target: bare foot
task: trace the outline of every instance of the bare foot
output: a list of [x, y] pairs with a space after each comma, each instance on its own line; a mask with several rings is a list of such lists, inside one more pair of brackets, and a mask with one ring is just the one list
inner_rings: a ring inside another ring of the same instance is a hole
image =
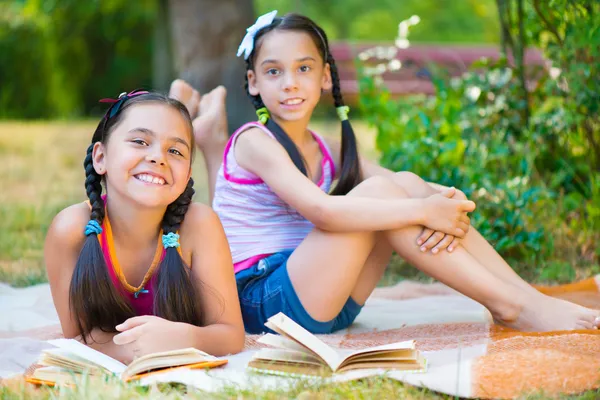
[[227, 120], [225, 104], [226, 90], [223, 86], [219, 86], [208, 93], [201, 96], [198, 91], [182, 79], [177, 79], [172, 82], [169, 93], [169, 97], [175, 98], [184, 104], [188, 110], [193, 121], [195, 143], [205, 155], [209, 157], [213, 154], [218, 154], [220, 159], [223, 150], [228, 139], [227, 128]]
[[194, 134], [196, 144], [203, 152], [206, 155], [210, 153], [217, 153], [221, 156], [226, 143], [228, 139], [227, 124], [227, 117], [225, 104], [226, 90], [222, 85], [217, 87], [201, 97], [198, 116], [193, 120]]
[[197, 117], [200, 101], [200, 93], [185, 81], [181, 79], [177, 79], [172, 82], [169, 92], [169, 97], [174, 98], [178, 100], [185, 105], [189, 113], [192, 120], [193, 120]]
[[523, 331], [533, 331], [540, 332], [583, 329], [597, 329], [600, 325], [600, 311], [589, 309], [567, 301], [540, 294], [529, 295], [520, 312], [516, 312], [512, 317], [505, 315], [505, 318], [496, 318], [496, 321], [511, 328]]

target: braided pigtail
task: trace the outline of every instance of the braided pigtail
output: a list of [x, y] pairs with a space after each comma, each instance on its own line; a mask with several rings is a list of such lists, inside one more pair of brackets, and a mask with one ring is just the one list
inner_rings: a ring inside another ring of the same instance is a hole
[[341, 162], [342, 168], [338, 182], [336, 186], [331, 193], [333, 195], [345, 195], [362, 181], [356, 137], [353, 129], [347, 116], [349, 109], [344, 103], [341, 91], [340, 81], [336, 64], [334, 58], [328, 50], [327, 62], [330, 66], [332, 81], [332, 93], [334, 100], [334, 104], [342, 125], [341, 133], [342, 137], [341, 144]]
[[86, 175], [85, 185], [86, 191], [91, 207], [90, 219], [85, 230], [86, 238], [75, 267], [71, 281], [69, 291], [70, 307], [82, 338], [87, 344], [87, 338], [94, 328], [98, 328], [106, 332], [116, 332], [115, 327], [130, 317], [136, 316], [133, 309], [117, 291], [111, 281], [98, 237], [101, 232], [105, 214], [104, 202], [102, 198], [102, 178], [94, 168], [92, 159], [93, 143], [88, 148], [84, 163], [84, 167]]
[[185, 264], [177, 249], [180, 245], [178, 232], [195, 192], [193, 188], [193, 179], [190, 178], [185, 191], [172, 203], [168, 206], [162, 223], [163, 237], [163, 243], [166, 253], [159, 267], [155, 289], [154, 312], [157, 316], [173, 321], [178, 321], [200, 326], [203, 321], [200, 311], [202, 307], [197, 302], [196, 289], [189, 275], [189, 269]]

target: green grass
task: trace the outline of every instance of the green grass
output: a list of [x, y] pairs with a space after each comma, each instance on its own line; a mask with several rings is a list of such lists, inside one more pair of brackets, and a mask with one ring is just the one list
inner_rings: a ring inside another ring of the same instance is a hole
[[[335, 384], [322, 384], [300, 380], [292, 384], [291, 388], [268, 390], [255, 386], [249, 389], [241, 390], [233, 386], [227, 387], [216, 393], [210, 393], [180, 384], [160, 384], [148, 387], [143, 387], [132, 384], [126, 384], [116, 378], [94, 379], [83, 377], [75, 388], [62, 387], [53, 389], [45, 387], [36, 388], [21, 381], [11, 381], [5, 387], [0, 386], [0, 398], [7, 400], [20, 399], [71, 399], [76, 400], [84, 398], [105, 399], [257, 399], [294, 399], [305, 400], [328, 399], [367, 399], [450, 400], [456, 397], [436, 393], [426, 389], [421, 389], [405, 385], [397, 381], [383, 377], [370, 378], [362, 380]], [[583, 394], [568, 396], [552, 397], [539, 393], [524, 395], [518, 399], [537, 400], [549, 398], [587, 400], [597, 399], [600, 395], [600, 391], [589, 391]]]
[[[47, 281], [43, 261], [43, 244], [46, 231], [54, 215], [64, 207], [85, 200], [83, 185], [84, 177], [82, 161], [96, 122], [8, 123], [0, 123], [0, 157], [3, 162], [0, 171], [0, 280], [16, 286], [27, 286]], [[259, 388], [245, 391], [230, 388], [212, 395], [178, 385], [162, 385], [158, 387], [142, 388], [116, 381], [87, 382], [74, 389], [36, 389], [19, 381], [11, 382], [6, 386], [0, 386], [0, 399], [36, 398], [68, 399], [91, 398], [104, 399], [199, 398], [240, 399], [252, 398], [271, 399], [287, 398], [308, 399], [333, 399], [337, 398], [364, 399], [378, 398], [445, 399], [450, 398], [427, 390], [413, 388], [385, 378], [373, 378], [356, 382], [314, 386], [301, 381], [291, 390], [267, 391]], [[599, 266], [582, 267], [562, 262], [550, 262], [524, 270], [533, 271], [527, 279], [549, 281], [566, 281], [600, 272]], [[426, 281], [431, 280], [395, 256], [381, 284], [394, 284], [401, 277]], [[362, 151], [370, 158], [376, 159], [373, 131], [360, 122], [355, 125]], [[200, 154], [193, 167], [197, 193], [195, 201], [207, 202], [206, 176]], [[339, 123], [322, 122], [313, 127], [324, 134], [339, 135]], [[563, 398], [592, 399], [600, 398], [600, 391], [591, 391], [579, 396]], [[542, 393], [524, 397], [538, 400], [545, 397]]]
[[126, 384], [116, 379], [89, 379], [83, 378], [76, 388], [68, 388], [64, 387], [55, 389], [45, 388], [34, 389], [31, 385], [15, 382], [4, 388], [0, 387], [0, 399], [73, 399], [88, 398], [90, 393], [94, 393], [94, 399], [134, 399], [138, 398], [149, 399], [157, 398], [166, 399], [203, 399], [207, 398], [222, 399], [248, 399], [252, 398], [271, 399], [291, 398], [296, 399], [361, 399], [384, 398], [421, 399], [448, 399], [452, 397], [403, 385], [396, 381], [385, 378], [376, 378], [333, 385], [325, 385], [299, 380], [286, 390], [264, 390], [257, 386], [244, 390], [240, 390], [235, 387], [227, 387], [216, 393], [210, 393], [178, 384], [161, 384], [150, 387], [142, 387], [131, 384]]

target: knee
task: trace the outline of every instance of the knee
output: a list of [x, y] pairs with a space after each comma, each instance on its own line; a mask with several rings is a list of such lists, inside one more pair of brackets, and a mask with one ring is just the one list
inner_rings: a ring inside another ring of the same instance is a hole
[[402, 171], [396, 173], [395, 180], [399, 185], [403, 187], [408, 194], [413, 198], [422, 198], [427, 197], [435, 193], [435, 190], [424, 180], [416, 174], [408, 171]]
[[396, 172], [396, 179], [404, 184], [412, 186], [417, 186], [425, 184], [427, 184], [421, 177], [414, 173], [409, 171], [399, 171], [401, 172]]
[[391, 198], [408, 198], [410, 197], [407, 191], [402, 187], [392, 180], [388, 178], [380, 176], [374, 176], [364, 180], [350, 192], [362, 196], [368, 197]]

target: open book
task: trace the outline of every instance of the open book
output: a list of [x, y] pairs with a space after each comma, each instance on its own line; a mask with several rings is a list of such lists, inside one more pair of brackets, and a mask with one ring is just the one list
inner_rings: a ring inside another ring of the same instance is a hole
[[424, 372], [426, 368], [426, 361], [420, 351], [416, 349], [414, 340], [390, 344], [355, 351], [336, 349], [329, 346], [282, 313], [278, 313], [270, 318], [264, 325], [281, 335], [265, 334], [257, 342], [273, 347], [260, 349], [248, 364], [248, 368], [255, 371], [280, 375], [301, 376], [322, 376], [326, 377], [335, 374], [357, 369], [373, 369], [378, 368], [400, 370], [407, 372]]
[[138, 358], [131, 362], [128, 366], [73, 339], [58, 339], [47, 341], [57, 347], [43, 350], [38, 363], [41, 367], [36, 369], [26, 380], [31, 383], [51, 385], [74, 384], [81, 375], [85, 373], [92, 375], [111, 374], [117, 376], [124, 381], [135, 380], [153, 373], [175, 368], [201, 369], [216, 367], [227, 363], [227, 360], [215, 357], [194, 348], [190, 348], [150, 354]]

